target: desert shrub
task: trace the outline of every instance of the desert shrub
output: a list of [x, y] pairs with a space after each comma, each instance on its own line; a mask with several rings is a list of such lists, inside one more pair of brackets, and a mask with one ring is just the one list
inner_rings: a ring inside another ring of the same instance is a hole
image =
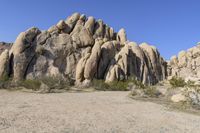
[[39, 79], [32, 79], [24, 80], [17, 82], [16, 88], [17, 87], [23, 87], [27, 89], [30, 89], [34, 91], [41, 91], [46, 93], [51, 92], [58, 92], [55, 90], [68, 90], [71, 86], [70, 82], [69, 80], [65, 80], [61, 78], [55, 77], [43, 77]]
[[149, 86], [145, 85], [141, 87], [135, 87], [135, 89], [132, 89], [130, 95], [133, 96], [145, 97], [146, 98], [147, 97], [156, 98], [160, 96], [161, 94], [156, 88], [155, 86]]
[[35, 91], [36, 91], [40, 89], [41, 82], [38, 80], [32, 80], [28, 79], [30, 80], [25, 80], [18, 82], [18, 84], [19, 88], [21, 86], [26, 88], [27, 89], [31, 89]]
[[73, 81], [72, 81], [69, 79], [68, 78], [66, 79], [61, 78], [57, 77], [44, 77], [40, 79], [41, 82], [48, 86], [49, 90], [57, 89], [59, 90], [64, 89], [68, 89], [73, 85]]
[[107, 83], [106, 84], [104, 80], [93, 79], [91, 86], [95, 88], [96, 90], [111, 91], [126, 91], [133, 90], [131, 89], [136, 87], [137, 88], [144, 89], [145, 87], [145, 86], [142, 82], [137, 80], [133, 77], [129, 77], [127, 80], [121, 81], [114, 81]]
[[129, 88], [131, 88], [128, 90], [131, 90], [131, 95], [133, 96], [148, 97], [156, 97], [160, 96], [160, 92], [157, 90], [155, 86], [148, 85], [144, 84], [140, 81], [135, 79], [132, 79], [128, 81], [131, 83]]
[[146, 86], [140, 81], [138, 80], [132, 80], [131, 82], [137, 87], [135, 88], [141, 89], [145, 89]]
[[56, 89], [58, 90], [65, 89], [65, 90], [70, 88], [73, 84], [74, 86], [74, 81], [72, 79], [66, 78], [65, 79], [57, 77], [43, 77], [39, 79], [31, 79], [23, 80], [15, 82], [11, 79], [9, 77], [5, 77], [0, 79], [0, 89], [14, 89], [23, 87], [27, 89], [30, 89], [34, 91], [37, 91], [41, 89], [44, 89], [41, 85], [45, 85], [45, 89], [46, 89], [48, 88], [47, 92], [52, 92], [50, 91]]
[[149, 97], [159, 97], [159, 95], [161, 95], [159, 91], [153, 86], [147, 86], [144, 90], [144, 94]]
[[186, 84], [185, 80], [183, 78], [179, 77], [171, 77], [173, 78], [169, 80], [170, 85], [174, 88], [180, 87], [184, 87]]
[[12, 84], [11, 85], [11, 80], [8, 75], [5, 75], [1, 77], [0, 80], [0, 89], [5, 89], [9, 88]]
[[114, 81], [108, 84], [109, 86], [109, 90], [112, 91], [128, 91], [129, 89], [128, 90], [129, 81]]
[[105, 82], [104, 80], [100, 80], [94, 79], [92, 82], [91, 86], [95, 88], [96, 90], [111, 91], [128, 91], [128, 83], [130, 82], [124, 81], [114, 81], [109, 83], [105, 83]]
[[1, 79], [0, 84], [0, 89], [8, 89], [10, 87], [11, 83], [11, 81], [10, 80], [2, 81]]
[[5, 75], [0, 78], [0, 82], [5, 82], [11, 79], [9, 77], [7, 74], [3, 74]]
[[95, 88], [97, 90], [101, 90], [105, 91], [109, 89], [109, 85], [107, 83], [106, 84], [104, 80], [102, 80], [94, 79], [91, 84], [91, 86]]

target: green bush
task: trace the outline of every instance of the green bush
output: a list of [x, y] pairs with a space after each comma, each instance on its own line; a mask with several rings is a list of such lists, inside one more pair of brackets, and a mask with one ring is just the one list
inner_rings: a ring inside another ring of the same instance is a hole
[[3, 74], [5, 75], [0, 78], [0, 82], [5, 82], [10, 80], [9, 76], [7, 74]]
[[137, 80], [132, 80], [131, 82], [137, 87], [135, 88], [141, 89], [145, 89], [146, 88], [146, 84], [145, 86], [141, 81]]
[[129, 89], [128, 90], [129, 81], [114, 81], [108, 84], [109, 86], [109, 90], [112, 91], [128, 91]]
[[19, 87], [22, 86], [26, 88], [27, 89], [31, 89], [35, 91], [39, 90], [40, 88], [41, 82], [38, 80], [22, 80], [24, 81], [20, 81], [18, 85]]
[[144, 89], [145, 87], [145, 85], [140, 81], [139, 81], [134, 78], [129, 78], [128, 80], [122, 81], [114, 81], [109, 83], [105, 83], [105, 81], [103, 80], [94, 79], [92, 82], [92, 85], [90, 85], [96, 89], [96, 90], [111, 91], [127, 91], [131, 90], [133, 85], [137, 87], [136, 88]]
[[100, 80], [94, 79], [92, 82], [91, 86], [95, 88], [97, 90], [101, 90], [105, 91], [109, 89], [109, 85], [107, 83], [106, 84], [104, 80]]
[[57, 89], [59, 90], [64, 89], [68, 89], [74, 84], [69, 80], [65, 80], [61, 78], [55, 77], [42, 77], [44, 78], [40, 79], [42, 83], [43, 83], [48, 86], [50, 90]]
[[184, 87], [186, 84], [185, 80], [183, 78], [179, 77], [173, 77], [171, 78], [173, 79], [169, 80], [170, 84], [173, 88], [182, 87]]
[[48, 88], [48, 92], [54, 92], [50, 90], [52, 90], [56, 89], [59, 90], [63, 89], [64, 90], [69, 89], [73, 84], [74, 86], [74, 81], [68, 78], [65, 79], [57, 77], [43, 77], [39, 79], [31, 79], [23, 80], [15, 82], [7, 76], [0, 78], [0, 89], [10, 89], [23, 87], [27, 89], [31, 89], [32, 90], [37, 91], [41, 89], [41, 85], [44, 84], [47, 86], [46, 89]]
[[161, 95], [159, 91], [158, 93], [158, 90], [153, 86], [149, 86], [144, 89], [144, 94], [148, 96], [149, 97], [159, 97], [159, 95]]
[[0, 89], [9, 89], [11, 85], [11, 80], [2, 81], [1, 79], [0, 84]]
[[111, 91], [128, 91], [128, 83], [130, 82], [124, 81], [114, 81], [110, 83], [105, 83], [105, 81], [103, 80], [99, 80], [95, 79], [92, 81], [92, 85], [90, 85], [96, 89], [96, 90]]

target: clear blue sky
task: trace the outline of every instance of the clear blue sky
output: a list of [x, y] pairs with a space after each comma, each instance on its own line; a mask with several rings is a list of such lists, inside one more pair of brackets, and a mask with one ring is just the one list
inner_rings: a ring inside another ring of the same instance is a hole
[[100, 18], [104, 20], [104, 22], [113, 27], [117, 31], [122, 27], [126, 29], [128, 35], [128, 39], [139, 43], [143, 42], [147, 42], [156, 46], [159, 50], [161, 54], [164, 58], [169, 59], [172, 55], [176, 54], [181, 50], [185, 50], [195, 45], [200, 41], [200, 0], [97, 0], [29, 0], [0, 0], [0, 41], [13, 42], [16, 38], [19, 33], [25, 30], [30, 27], [35, 26], [43, 30], [47, 29], [51, 26], [55, 24], [61, 19], [65, 19], [74, 12], [78, 12], [83, 13], [89, 16], [93, 16], [98, 19]]

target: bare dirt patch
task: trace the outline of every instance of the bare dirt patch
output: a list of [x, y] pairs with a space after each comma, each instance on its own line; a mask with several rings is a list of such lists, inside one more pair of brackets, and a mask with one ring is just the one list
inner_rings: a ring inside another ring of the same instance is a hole
[[51, 133], [103, 133], [109, 133], [111, 132], [116, 133], [134, 133], [132, 132], [143, 133], [181, 133], [185, 132], [190, 133], [198, 133], [200, 130], [200, 116], [187, 113], [170, 110], [165, 106], [154, 103], [135, 100], [128, 97], [129, 92], [96, 92], [74, 93], [54, 93], [46, 94], [28, 93], [17, 91], [12, 91], [0, 90], [0, 132], [4, 133], [24, 133], [29, 132], [38, 133], [42, 133], [46, 132]]

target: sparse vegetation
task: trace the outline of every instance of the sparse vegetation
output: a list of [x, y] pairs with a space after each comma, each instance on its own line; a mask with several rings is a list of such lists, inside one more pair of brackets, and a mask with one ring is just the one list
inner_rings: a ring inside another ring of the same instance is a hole
[[137, 87], [131, 91], [131, 96], [147, 97], [149, 97], [156, 98], [160, 96], [162, 94], [155, 88], [157, 87], [151, 86], [145, 86], [142, 88], [137, 88]]
[[153, 86], [147, 86], [144, 90], [144, 94], [149, 97], [155, 97], [155, 98], [160, 96], [161, 95], [159, 91], [158, 93], [158, 90]]
[[141, 89], [145, 89], [146, 86], [140, 81], [138, 80], [130, 80], [131, 84], [132, 83], [137, 87], [135, 88]]
[[44, 90], [45, 88], [45, 92], [57, 92], [53, 90], [67, 90], [73, 85], [73, 81], [69, 80], [65, 80], [61, 78], [55, 77], [44, 77], [40, 79], [31, 79], [23, 80], [16, 82], [14, 82], [8, 78], [9, 79], [0, 80], [0, 88], [4, 89], [8, 89], [11, 90], [21, 88], [21, 87], [35, 91]]
[[111, 91], [128, 91], [128, 83], [130, 82], [126, 81], [114, 81], [110, 83], [104, 83], [106, 82], [102, 80], [98, 80], [94, 79], [92, 82], [92, 85], [90, 85], [96, 89], [96, 90]]
[[68, 90], [73, 84], [72, 80], [71, 82], [70, 79], [66, 80], [63, 79], [58, 77], [45, 77], [41, 79], [41, 82], [46, 85], [48, 86], [50, 93], [52, 89], [53, 90], [56, 89], [59, 90], [63, 89]]
[[174, 76], [175, 77], [171, 77], [173, 78], [169, 80], [170, 84], [172, 87], [172, 88], [183, 87], [186, 85], [187, 85], [187, 84], [183, 78]]
[[139, 95], [140, 95], [148, 97], [158, 97], [160, 94], [155, 87], [151, 86], [144, 85], [143, 83], [137, 80], [133, 79], [130, 80], [130, 79], [126, 81], [114, 81], [110, 83], [105, 83], [105, 81], [101, 80], [96, 80], [96, 79], [92, 81], [92, 88], [93, 86], [96, 90], [111, 91], [127, 91], [131, 90], [131, 94], [132, 96]]
[[104, 91], [108, 90], [109, 86], [108, 84], [103, 81], [105, 80], [100, 80], [94, 79], [91, 84], [91, 86], [95, 88], [97, 90], [102, 90]]
[[41, 82], [38, 80], [33, 80], [27, 79], [29, 80], [24, 80], [19, 82], [19, 86], [26, 87], [24, 88], [30, 89], [36, 91], [40, 89]]
[[133, 89], [134, 86], [134, 88], [145, 89], [145, 86], [141, 81], [137, 80], [136, 79], [134, 76], [130, 76], [127, 80], [121, 81], [114, 81], [109, 83], [105, 83], [105, 81], [103, 80], [94, 79], [92, 82], [92, 85], [90, 85], [96, 89], [96, 90], [111, 91], [128, 91]]
[[9, 76], [7, 74], [3, 74], [5, 75], [0, 78], [0, 82], [5, 82], [9, 80]]
[[11, 81], [8, 76], [4, 76], [6, 77], [2, 77], [0, 80], [0, 89], [6, 89], [11, 85]]

